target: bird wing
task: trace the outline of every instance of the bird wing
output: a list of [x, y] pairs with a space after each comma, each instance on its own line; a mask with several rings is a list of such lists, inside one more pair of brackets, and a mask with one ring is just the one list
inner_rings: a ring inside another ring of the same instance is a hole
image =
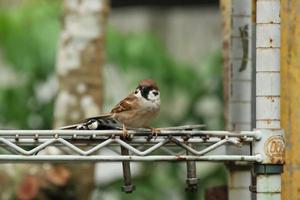
[[61, 127], [57, 128], [60, 130], [70, 130], [77, 129], [77, 127], [78, 127], [82, 124], [80, 123], [76, 123], [78, 124], [74, 124]]
[[120, 126], [116, 120], [111, 117], [113, 115], [110, 113], [106, 114], [93, 117], [87, 118], [80, 122], [75, 124], [69, 125], [62, 127], [58, 128], [61, 130], [70, 130], [74, 129], [89, 130], [100, 130], [115, 129], [119, 129]]
[[108, 114], [97, 115], [99, 116], [90, 117], [85, 119], [80, 123], [84, 123], [94, 119], [97, 120], [102, 119], [109, 118], [113, 115], [110, 113], [106, 113]]
[[134, 109], [134, 104], [136, 104], [138, 99], [137, 98], [133, 93], [131, 94], [117, 104], [111, 111], [112, 114], [132, 110]]
[[76, 124], [74, 124], [58, 128], [63, 130], [78, 129], [92, 130], [99, 129], [109, 129], [114, 128], [119, 129], [119, 122], [115, 120], [113, 116], [115, 113], [119, 113], [132, 110], [134, 109], [134, 104], [136, 104], [138, 99], [133, 93], [131, 94], [121, 101], [112, 109], [110, 113], [105, 114], [88, 118]]

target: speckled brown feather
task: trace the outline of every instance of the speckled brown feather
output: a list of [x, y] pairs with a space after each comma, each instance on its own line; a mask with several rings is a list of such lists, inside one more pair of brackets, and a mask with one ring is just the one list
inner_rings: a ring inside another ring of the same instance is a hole
[[131, 94], [121, 101], [111, 110], [111, 113], [118, 113], [131, 110], [133, 109], [133, 105], [137, 100], [136, 95], [135, 97], [133, 93]]
[[[157, 115], [159, 111], [160, 101], [157, 103], [152, 102], [152, 104], [141, 96], [137, 97], [135, 93], [131, 93], [131, 94], [118, 103], [111, 111], [111, 112], [106, 114], [86, 119], [81, 123], [69, 126], [63, 127], [63, 129], [75, 129], [90, 122], [90, 120], [97, 120], [106, 119], [105, 123], [108, 119], [112, 119], [116, 120], [120, 122], [124, 125], [128, 127], [148, 127], [148, 124], [152, 118], [153, 118]], [[159, 90], [158, 86], [156, 84], [153, 80], [149, 79], [145, 79], [140, 81], [138, 87], [140, 89], [147, 87], [154, 89]]]

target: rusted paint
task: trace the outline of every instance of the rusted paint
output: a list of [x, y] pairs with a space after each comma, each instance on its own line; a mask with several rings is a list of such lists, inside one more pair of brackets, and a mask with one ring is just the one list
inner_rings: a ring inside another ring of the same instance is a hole
[[256, 0], [252, 0], [252, 13], [251, 20], [253, 24], [256, 24]]
[[282, 136], [271, 136], [264, 144], [264, 149], [265, 153], [272, 164], [284, 164], [284, 158], [285, 144]]
[[274, 102], [275, 101], [273, 96], [266, 96], [267, 99], [271, 100], [271, 102]]
[[183, 161], [188, 160], [186, 158], [179, 155], [176, 155], [176, 160]]
[[282, 46], [281, 55], [282, 58], [281, 63], [281, 76], [282, 84], [281, 91], [282, 95], [281, 102], [281, 125], [285, 130], [285, 136], [287, 148], [286, 151], [286, 163], [284, 169], [282, 184], [283, 190], [283, 200], [299, 200], [300, 194], [300, 182], [296, 180], [300, 180], [300, 159], [299, 155], [300, 149], [300, 108], [299, 104], [300, 100], [300, 92], [299, 88], [300, 82], [300, 28], [300, 0], [285, 0], [281, 2], [282, 34], [281, 41]]

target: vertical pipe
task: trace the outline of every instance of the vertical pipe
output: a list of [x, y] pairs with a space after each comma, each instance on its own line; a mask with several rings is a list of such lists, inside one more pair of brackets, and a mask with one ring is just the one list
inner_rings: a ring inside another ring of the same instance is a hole
[[[186, 191], [189, 192], [197, 192], [198, 188], [198, 181], [196, 169], [196, 162], [194, 161], [187, 161], [186, 164], [187, 170], [187, 174], [186, 185], [187, 183]], [[192, 154], [188, 151], [186, 151], [187, 156]], [[188, 144], [188, 145], [192, 147], [192, 144]], [[197, 194], [193, 195], [196, 196], [196, 195]]]
[[[229, 101], [228, 122], [227, 126], [229, 130], [235, 131], [248, 130], [252, 129], [252, 99], [252, 37], [253, 39], [252, 30], [252, 0], [232, 0], [231, 17], [230, 49], [229, 83]], [[232, 163], [228, 165], [230, 175], [229, 178], [229, 199], [240, 199], [249, 200], [251, 199], [251, 195], [249, 191], [249, 187], [251, 184], [251, 179], [250, 166], [245, 163], [240, 164]], [[250, 154], [250, 149], [246, 148], [241, 149], [232, 147], [227, 147], [227, 154]]]
[[[280, 0], [257, 0], [256, 5], [256, 82], [256, 125], [257, 129], [268, 129], [271, 131], [271, 135], [280, 129]], [[280, 170], [276, 170], [274, 174], [275, 165], [268, 164], [256, 166], [254, 170], [256, 173], [256, 188], [257, 192], [256, 196], [257, 200], [274, 199], [278, 200], [281, 199], [281, 179]]]
[[[251, 97], [252, 101], [251, 114], [252, 112], [251, 120], [252, 124], [251, 125], [252, 129], [255, 129], [256, 127], [256, 0], [252, 0], [252, 45], [251, 44], [252, 50], [252, 92]], [[256, 200], [255, 186], [256, 184], [256, 177], [254, 173], [251, 173], [251, 186], [249, 187], [251, 192], [251, 200]]]
[[238, 131], [243, 130], [251, 130], [251, 94], [252, 68], [251, 64], [252, 54], [251, 50], [252, 42], [252, 22], [251, 18], [252, 12], [252, 4], [251, 0], [232, 0], [231, 27], [231, 33], [230, 62], [229, 81], [230, 81], [229, 88], [230, 92], [229, 97], [229, 116], [228, 127], [230, 130], [234, 130]]
[[[122, 191], [126, 193], [130, 193], [134, 191], [135, 187], [132, 184], [131, 173], [130, 166], [130, 162], [128, 161], [123, 161], [122, 163], [123, 173], [124, 185], [122, 187]], [[129, 150], [121, 146], [121, 155], [129, 155]]]
[[259, 129], [280, 129], [280, 12], [280, 0], [257, 0], [257, 19], [256, 32], [257, 30], [256, 39], [256, 127]]

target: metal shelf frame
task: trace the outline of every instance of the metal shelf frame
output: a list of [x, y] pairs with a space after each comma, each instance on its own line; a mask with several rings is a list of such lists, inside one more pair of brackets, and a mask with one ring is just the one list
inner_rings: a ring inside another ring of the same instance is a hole
[[[128, 130], [129, 138], [123, 139], [121, 130], [0, 130], [0, 147], [5, 153], [0, 154], [0, 162], [78, 162], [82, 161], [97, 162], [143, 161], [226, 161], [238, 161], [263, 162], [261, 154], [251, 155], [225, 155], [211, 155], [210, 152], [224, 145], [232, 145], [240, 147], [245, 146], [250, 146], [260, 141], [262, 134], [258, 131], [243, 131], [239, 132], [219, 131], [207, 131], [191, 129], [189, 130], [169, 130], [162, 128], [157, 138], [151, 137], [150, 131], [140, 130]], [[63, 150], [56, 154], [46, 155], [40, 152], [51, 146], [55, 146]], [[101, 155], [101, 149], [106, 148], [112, 150], [112, 155]], [[118, 151], [117, 147], [122, 147], [129, 151], [129, 155], [123, 155]]]

